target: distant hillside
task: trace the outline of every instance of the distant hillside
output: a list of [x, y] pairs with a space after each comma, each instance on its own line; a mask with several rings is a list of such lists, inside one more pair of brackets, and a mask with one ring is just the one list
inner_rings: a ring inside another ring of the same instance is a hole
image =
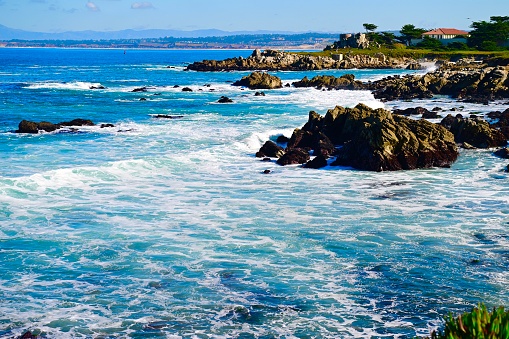
[[181, 38], [214, 37], [222, 37], [236, 35], [249, 35], [272, 34], [296, 34], [295, 32], [277, 31], [239, 31], [231, 32], [214, 29], [198, 30], [191, 31], [155, 29], [147, 30], [134, 30], [130, 29], [126, 30], [103, 32], [93, 31], [89, 30], [85, 31], [77, 31], [57, 33], [53, 33], [33, 32], [15, 29], [0, 25], [0, 41], [17, 40], [106, 40], [129, 39], [144, 39], [170, 37]]

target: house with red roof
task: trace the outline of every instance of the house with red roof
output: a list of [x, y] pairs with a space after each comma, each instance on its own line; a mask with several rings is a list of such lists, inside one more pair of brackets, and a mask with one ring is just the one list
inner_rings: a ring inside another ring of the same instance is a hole
[[444, 40], [458, 38], [466, 38], [469, 36], [469, 32], [452, 28], [439, 28], [423, 33], [422, 38], [427, 37], [428, 37], [440, 40]]

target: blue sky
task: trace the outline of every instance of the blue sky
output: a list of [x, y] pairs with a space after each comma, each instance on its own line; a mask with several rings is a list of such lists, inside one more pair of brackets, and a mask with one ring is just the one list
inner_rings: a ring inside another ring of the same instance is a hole
[[436, 28], [441, 27], [467, 29], [472, 21], [487, 20], [494, 15], [509, 16], [509, 0], [428, 0], [424, 1], [406, 0], [231, 0], [150, 0], [146, 1], [124, 0], [0, 0], [0, 24], [13, 28], [31, 31], [54, 32], [89, 30], [108, 31], [127, 29], [169, 29], [190, 30], [215, 28], [227, 31], [251, 30], [306, 31], [337, 32], [362, 31], [362, 23], [374, 23], [382, 30], [398, 30], [405, 24], [412, 24], [424, 28]]

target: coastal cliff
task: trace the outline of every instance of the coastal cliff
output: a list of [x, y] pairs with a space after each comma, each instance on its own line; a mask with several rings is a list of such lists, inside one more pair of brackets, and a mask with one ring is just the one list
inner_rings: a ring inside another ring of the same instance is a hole
[[409, 64], [411, 60], [403, 59], [397, 59], [388, 57], [382, 53], [378, 53], [372, 56], [368, 55], [351, 55], [347, 54], [343, 55], [338, 54], [333, 57], [308, 55], [271, 50], [260, 51], [256, 49], [249, 58], [237, 57], [218, 61], [216, 60], [204, 60], [200, 62], [195, 62], [187, 66], [187, 70], [200, 71], [236, 71], [259, 70], [273, 71], [276, 70], [293, 71], [312, 70], [335, 69], [350, 69], [355, 68], [378, 69], [403, 68]]

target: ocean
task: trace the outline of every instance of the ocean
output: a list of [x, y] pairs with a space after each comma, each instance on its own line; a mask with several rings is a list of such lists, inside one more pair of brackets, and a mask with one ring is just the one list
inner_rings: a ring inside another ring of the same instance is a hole
[[[375, 173], [335, 167], [314, 170], [263, 162], [253, 156], [266, 140], [291, 133], [306, 122], [310, 109], [322, 114], [337, 105], [352, 107], [361, 102], [375, 108], [440, 107], [444, 114], [482, 115], [509, 107], [501, 101], [490, 105], [459, 103], [447, 97], [383, 104], [366, 91], [321, 91], [309, 88], [265, 90], [265, 96], [254, 96], [255, 91], [230, 85], [250, 72], [202, 73], [183, 71], [189, 62], [249, 55], [251, 51], [16, 49], [3, 49], [0, 53], [0, 338], [14, 338], [29, 330], [46, 338], [410, 338], [427, 335], [443, 325], [443, 316], [465, 312], [482, 301], [488, 306], [509, 305], [509, 175], [503, 171], [509, 161], [492, 156], [492, 150], [461, 150], [459, 160], [450, 168]], [[97, 126], [32, 135], [14, 133], [21, 120], [60, 122], [78, 118], [91, 119]], [[340, 75], [350, 73], [364, 81], [413, 72], [404, 70], [333, 70], [298, 72], [272, 72], [287, 83], [320, 74]], [[218, 104], [219, 97], [228, 96], [234, 103]], [[180, 118], [162, 119], [156, 115], [170, 115]], [[147, 92], [131, 92], [146, 86]], [[99, 128], [109, 122], [116, 127]], [[193, 92], [182, 92], [187, 85]]]

